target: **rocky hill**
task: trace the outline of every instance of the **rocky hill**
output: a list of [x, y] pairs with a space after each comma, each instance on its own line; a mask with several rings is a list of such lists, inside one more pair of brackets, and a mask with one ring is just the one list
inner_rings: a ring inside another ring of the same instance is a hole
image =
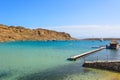
[[24, 40], [73, 40], [75, 39], [71, 37], [68, 33], [62, 32], [58, 32], [50, 30], [42, 29], [29, 29], [19, 26], [13, 27], [15, 26], [8, 26], [0, 24], [0, 42], [9, 41]]

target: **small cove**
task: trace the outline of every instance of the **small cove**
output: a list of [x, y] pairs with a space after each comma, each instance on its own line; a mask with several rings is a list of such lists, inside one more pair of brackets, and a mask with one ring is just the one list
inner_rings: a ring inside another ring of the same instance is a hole
[[[118, 73], [106, 71], [96, 69], [84, 68], [82, 66], [83, 59], [78, 60], [74, 62], [67, 61], [66, 59], [71, 56], [78, 54], [95, 49], [91, 47], [95, 46], [99, 46], [108, 44], [111, 41], [105, 41], [101, 42], [99, 41], [85, 40], [81, 40], [79, 41], [22, 41], [10, 42], [0, 43], [0, 79], [7, 80], [107, 80], [112, 80], [114, 78], [118, 78], [115, 80], [120, 80], [119, 77], [120, 77], [120, 73]], [[87, 60], [95, 60], [98, 55], [100, 59], [106, 59], [106, 56], [109, 56], [111, 60], [112, 59], [120, 59], [119, 57], [120, 53], [120, 50], [116, 51], [110, 50], [104, 49], [106, 50], [103, 50], [94, 54], [87, 56]], [[107, 75], [109, 76], [104, 76]]]

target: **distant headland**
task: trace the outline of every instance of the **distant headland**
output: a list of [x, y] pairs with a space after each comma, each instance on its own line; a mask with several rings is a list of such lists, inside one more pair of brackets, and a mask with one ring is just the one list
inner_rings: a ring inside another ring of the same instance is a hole
[[9, 26], [1, 24], [0, 25], [0, 42], [10, 41], [14, 41], [23, 40], [21, 41], [28, 40], [75, 40], [75, 38], [71, 37], [70, 34], [63, 32], [59, 32], [51, 30], [44, 29], [38, 28], [40, 29], [28, 29], [24, 27], [20, 26]]
[[[120, 38], [102, 38], [102, 40], [120, 40]], [[82, 39], [85, 40], [101, 40], [101, 38], [84, 38], [86, 39]]]

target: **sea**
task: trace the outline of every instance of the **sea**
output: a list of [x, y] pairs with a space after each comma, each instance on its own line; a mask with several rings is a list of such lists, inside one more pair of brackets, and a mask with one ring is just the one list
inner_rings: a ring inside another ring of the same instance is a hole
[[96, 69], [82, 67], [85, 59], [85, 61], [104, 60], [120, 60], [120, 50], [115, 50], [105, 49], [86, 56], [75, 61], [68, 61], [67, 59], [72, 56], [84, 53], [85, 52], [90, 51], [109, 44], [110, 42], [109, 40], [107, 41], [91, 40], [78, 40], [72, 41], [66, 40], [64, 41], [22, 41], [4, 42], [0, 43], [0, 80], [120, 80], [120, 73], [115, 72], [111, 71]]

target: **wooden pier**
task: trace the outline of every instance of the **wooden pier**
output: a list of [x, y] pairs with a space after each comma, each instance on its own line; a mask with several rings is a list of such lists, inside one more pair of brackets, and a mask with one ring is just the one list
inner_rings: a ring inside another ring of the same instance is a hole
[[76, 55], [69, 58], [66, 60], [74, 61], [80, 58], [89, 54], [91, 54], [98, 51], [105, 49], [107, 47], [102, 47], [88, 52], [86, 52], [82, 54]]

